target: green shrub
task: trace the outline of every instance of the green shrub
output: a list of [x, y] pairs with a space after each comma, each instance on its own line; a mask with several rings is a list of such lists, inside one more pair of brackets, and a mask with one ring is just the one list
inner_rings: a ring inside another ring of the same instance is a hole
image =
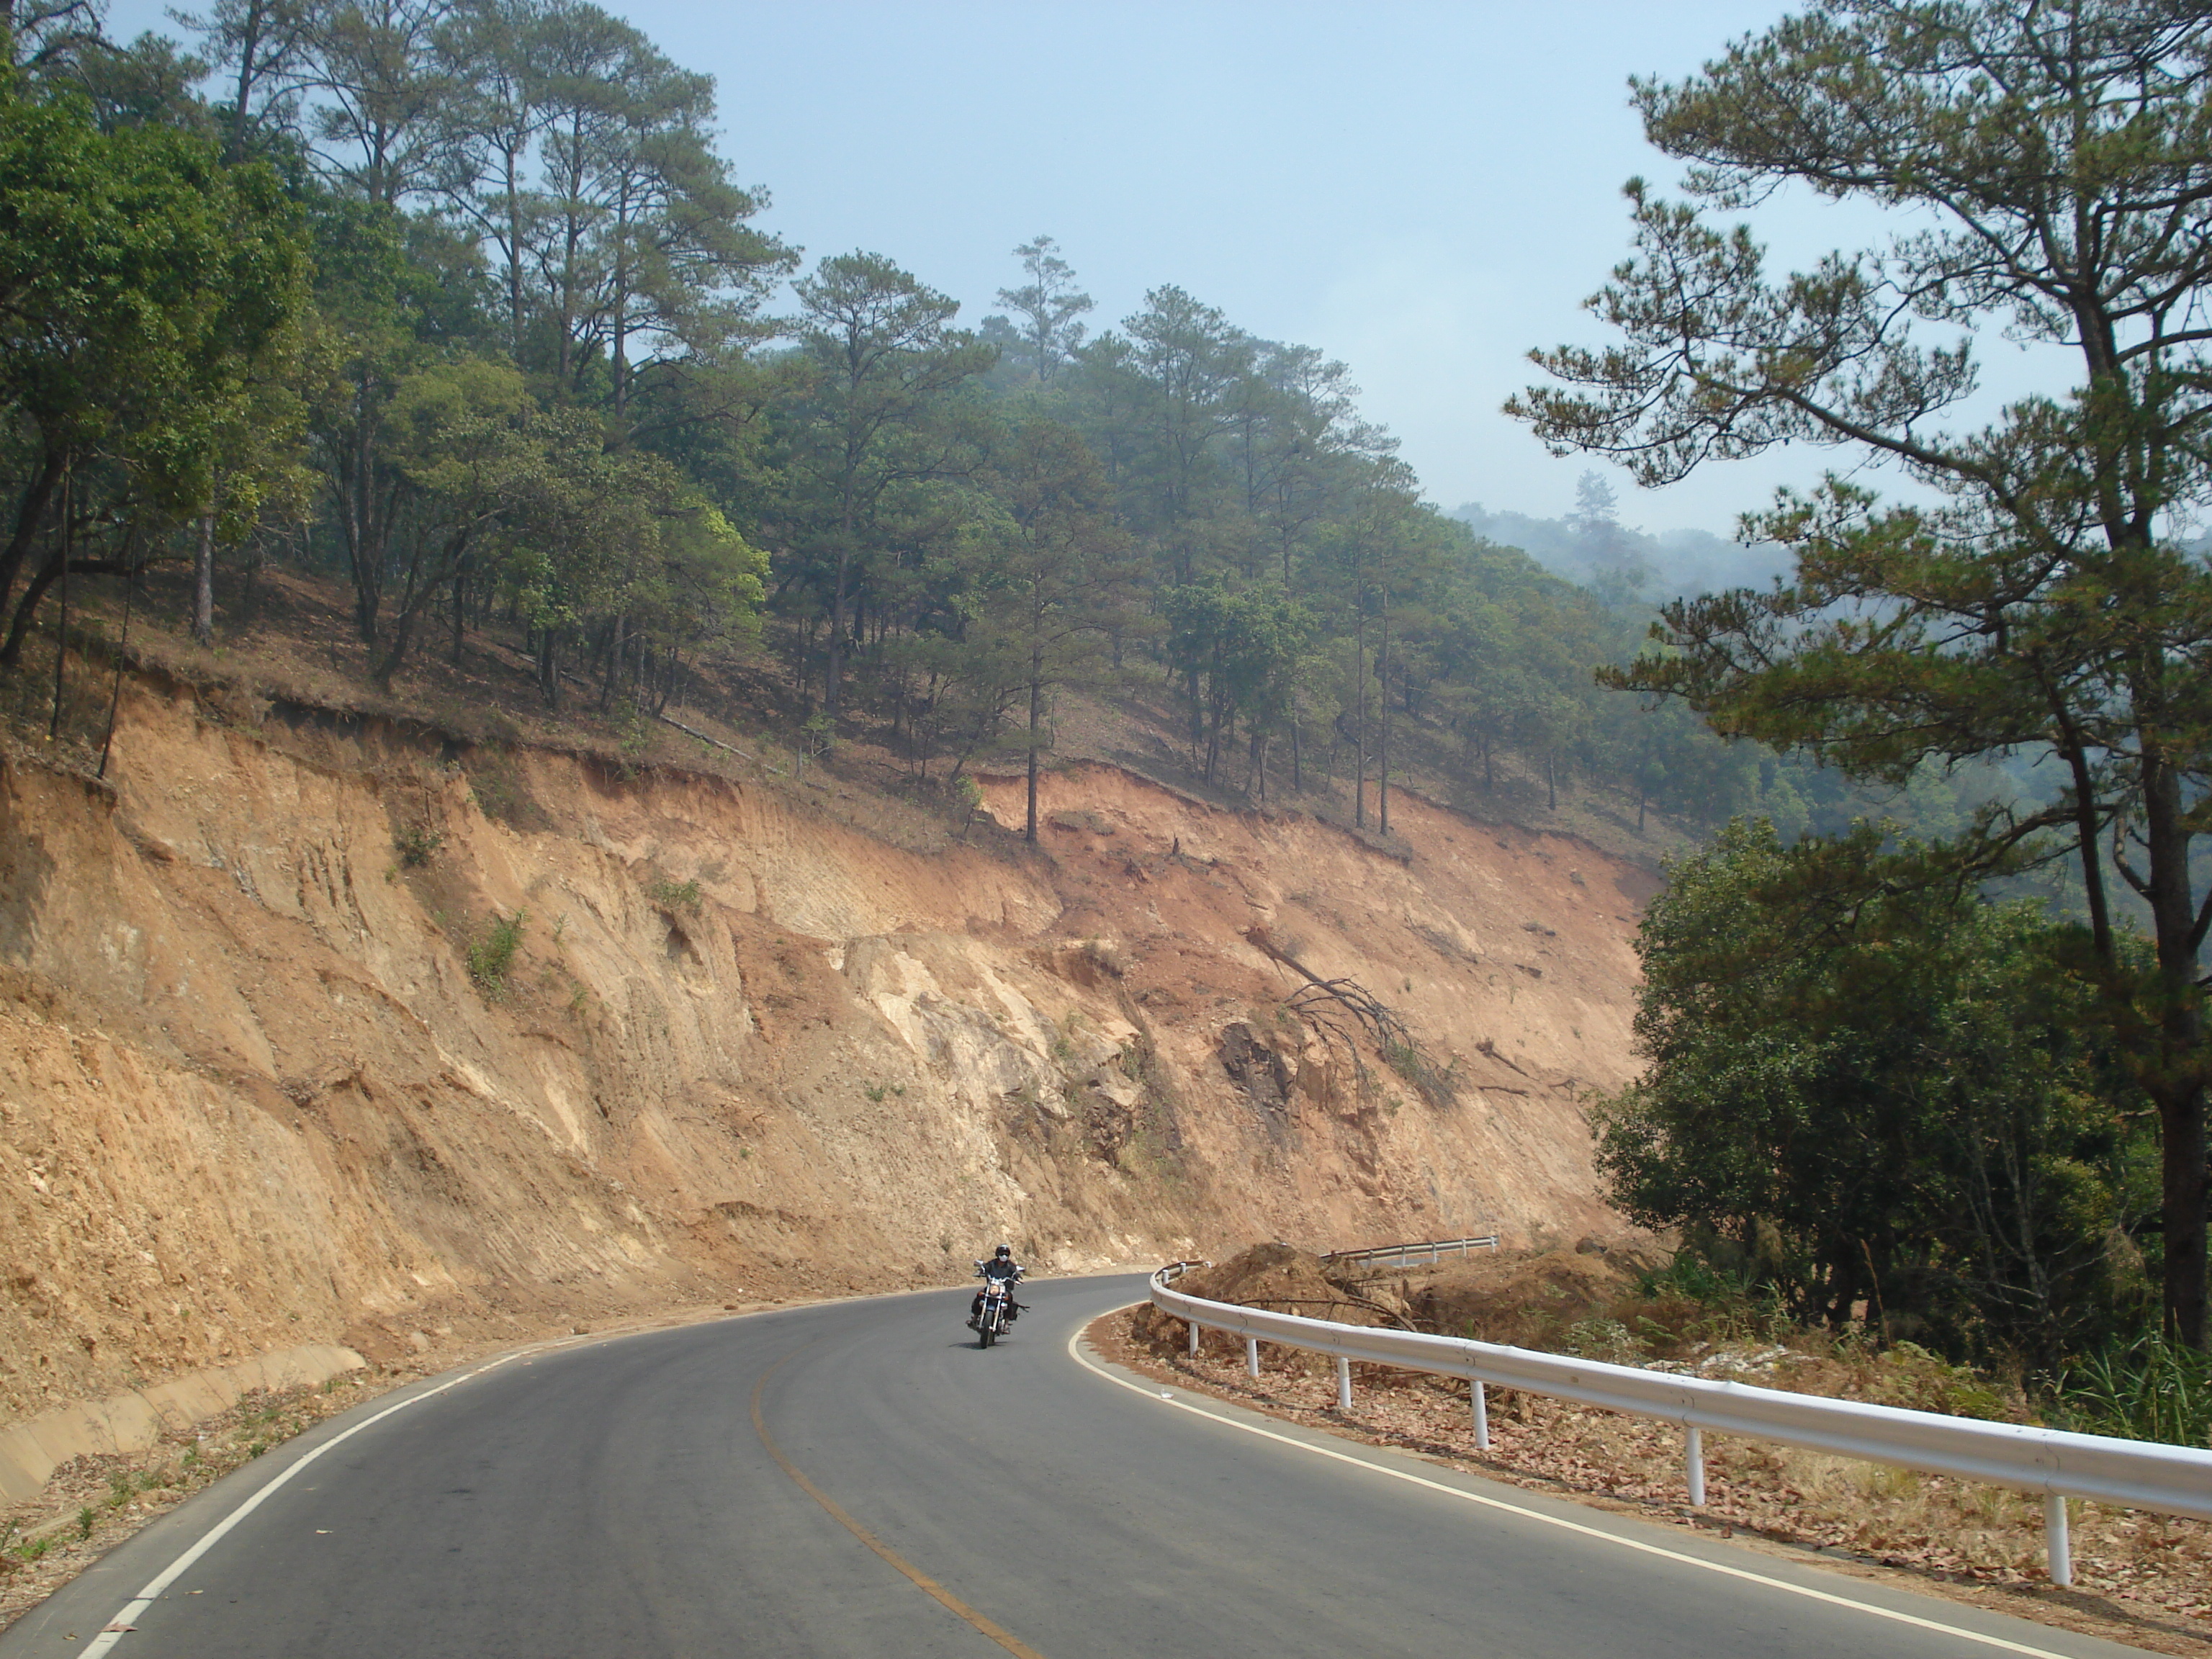
[[426, 823], [407, 825], [395, 835], [394, 844], [403, 865], [410, 867], [418, 867], [428, 865], [441, 848], [445, 839], [441, 831]]
[[1638, 1273], [1634, 1296], [1617, 1305], [1613, 1312], [1631, 1325], [1650, 1352], [1672, 1355], [1686, 1352], [1701, 1344], [1781, 1340], [1794, 1326], [1778, 1295], [1749, 1261], [1718, 1260], [1693, 1238], [1662, 1266]]
[[2201, 1448], [2212, 1445], [2212, 1356], [2170, 1341], [2156, 1333], [2148, 1333], [2068, 1363], [2055, 1376], [2051, 1391], [2056, 1415], [2069, 1427], [2081, 1431]]
[[1855, 1395], [1871, 1403], [1993, 1421], [2006, 1421], [2009, 1413], [2004, 1395], [1969, 1365], [1955, 1364], [1912, 1341], [1894, 1341], [1859, 1368], [1862, 1379]]
[[663, 879], [647, 883], [645, 891], [654, 905], [667, 910], [681, 909], [696, 911], [701, 907], [702, 895], [699, 882], [696, 878], [679, 883]]
[[469, 972], [479, 987], [489, 994], [497, 996], [506, 991], [508, 976], [520, 948], [527, 912], [520, 908], [509, 917], [495, 916], [483, 936], [467, 945], [466, 957]]

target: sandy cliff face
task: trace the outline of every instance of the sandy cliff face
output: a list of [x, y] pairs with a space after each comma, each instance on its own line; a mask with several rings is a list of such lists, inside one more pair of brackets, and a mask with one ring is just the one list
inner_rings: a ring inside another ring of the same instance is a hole
[[[1601, 1226], [1577, 1091], [1626, 1076], [1636, 874], [1577, 844], [1479, 825], [1408, 799], [1395, 808], [1409, 859], [1306, 819], [1219, 812], [1110, 769], [1080, 769], [1048, 779], [1047, 845], [1036, 854], [903, 851], [832, 821], [794, 792], [687, 774], [611, 776], [599, 763], [551, 753], [488, 754], [303, 711], [210, 706], [187, 689], [135, 686], [125, 701], [112, 795], [27, 764], [0, 778], [0, 1416], [304, 1341], [344, 1340], [370, 1352], [688, 1297], [941, 1281], [996, 1238], [1065, 1268], [1227, 1248], [1265, 1234], [1309, 1245], [1494, 1226], [1513, 1237]], [[1281, 958], [1390, 1003], [1449, 1084], [1425, 1099], [1368, 1043], [1356, 1050], [1284, 1005], [1304, 981]], [[495, 916], [527, 915], [503, 984], [471, 975]], [[990, 811], [1017, 811], [1012, 784], [991, 787]]]

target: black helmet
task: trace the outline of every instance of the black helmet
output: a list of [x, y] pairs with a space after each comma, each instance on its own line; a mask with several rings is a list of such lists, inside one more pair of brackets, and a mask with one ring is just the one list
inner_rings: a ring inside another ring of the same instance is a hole
[[1011, 1259], [1012, 1254], [1010, 1244], [1002, 1243], [995, 1248], [994, 1257], [998, 1259]]

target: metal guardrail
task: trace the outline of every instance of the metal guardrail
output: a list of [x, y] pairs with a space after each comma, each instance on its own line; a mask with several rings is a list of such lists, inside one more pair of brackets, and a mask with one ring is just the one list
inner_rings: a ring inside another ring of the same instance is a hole
[[1175, 1263], [1152, 1276], [1151, 1301], [1188, 1325], [1194, 1354], [1201, 1327], [1243, 1336], [1249, 1373], [1259, 1376], [1259, 1341], [1332, 1355], [1337, 1361], [1339, 1407], [1351, 1410], [1351, 1361], [1468, 1379], [1476, 1444], [1489, 1447], [1485, 1385], [1512, 1388], [1680, 1425], [1686, 1429], [1686, 1474], [1691, 1504], [1705, 1503], [1702, 1431], [1711, 1430], [2018, 1489], [2043, 1496], [2051, 1580], [2064, 1586], [2073, 1575], [2064, 1498], [2072, 1495], [2112, 1504], [2212, 1520], [2212, 1451], [1975, 1419], [1793, 1393], [1402, 1330], [1352, 1326], [1194, 1297], [1170, 1288], [1189, 1263]]
[[1321, 1259], [1326, 1262], [1336, 1263], [1389, 1261], [1395, 1265], [1410, 1265], [1417, 1260], [1433, 1264], [1440, 1261], [1443, 1255], [1456, 1254], [1464, 1256], [1475, 1249], [1498, 1249], [1500, 1240], [1494, 1236], [1421, 1242], [1328, 1252]]

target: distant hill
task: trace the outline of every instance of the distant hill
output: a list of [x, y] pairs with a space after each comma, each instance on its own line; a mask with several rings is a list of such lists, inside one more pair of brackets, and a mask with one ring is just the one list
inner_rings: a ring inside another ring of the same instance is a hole
[[1541, 519], [1469, 501], [1449, 514], [1492, 543], [1517, 547], [1553, 573], [1579, 583], [1595, 583], [1610, 574], [1635, 597], [1657, 601], [1746, 586], [1764, 586], [1789, 568], [1787, 553], [1776, 543], [1747, 546], [1703, 530], [1682, 529], [1653, 534], [1602, 520], [1595, 525], [1571, 518]]

